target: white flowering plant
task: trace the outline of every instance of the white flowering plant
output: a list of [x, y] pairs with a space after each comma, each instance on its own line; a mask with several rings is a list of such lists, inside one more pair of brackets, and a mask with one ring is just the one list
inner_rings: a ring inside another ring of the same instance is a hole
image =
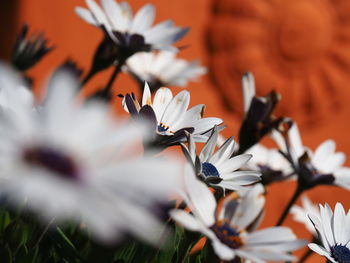
[[[291, 118], [274, 116], [274, 110], [281, 98], [275, 90], [262, 97], [256, 96], [254, 76], [249, 72], [242, 76], [244, 115], [237, 139], [232, 136], [225, 140], [220, 133], [226, 126], [220, 117], [204, 117], [204, 104], [190, 107], [190, 91], [183, 90], [174, 95], [166, 85], [183, 87], [208, 71], [198, 63], [176, 58], [180, 50], [173, 45], [186, 34], [189, 29], [174, 26], [171, 19], [152, 26], [155, 16], [155, 7], [150, 4], [144, 6], [134, 15], [129, 3], [113, 0], [86, 0], [87, 8], [78, 7], [74, 10], [86, 22], [102, 30], [105, 34], [94, 55], [91, 69], [85, 73], [71, 60], [55, 69], [46, 86], [43, 100], [36, 99], [28, 71], [53, 51], [43, 34], [28, 37], [28, 25], [24, 26], [15, 43], [11, 61], [0, 63], [0, 262], [70, 263], [97, 262], [236, 262], [285, 262], [298, 261], [293, 252], [307, 246], [311, 249], [301, 257], [300, 262], [305, 262], [313, 251], [335, 263], [350, 263], [350, 215], [339, 202], [333, 211], [327, 204], [318, 209], [309, 199], [303, 198], [303, 208], [294, 205], [306, 191], [321, 185], [341, 187], [350, 190], [350, 168], [345, 167], [345, 154], [335, 151], [335, 141], [327, 140], [313, 152], [303, 145], [297, 125]], [[262, 228], [268, 186], [287, 180], [296, 180], [296, 191], [283, 211], [273, 211], [281, 216], [276, 224]], [[115, 68], [102, 89], [87, 98], [81, 99], [77, 94], [91, 78], [110, 67]], [[120, 73], [128, 75], [139, 84], [142, 95], [140, 101], [132, 91], [114, 96], [110, 89]], [[312, 243], [298, 238], [291, 228], [283, 225], [290, 211], [296, 220], [305, 224], [313, 236]], [[121, 106], [128, 114], [126, 118], [113, 114], [109, 108], [110, 103], [119, 100]], [[270, 149], [261, 144], [262, 139], [269, 135], [276, 143], [276, 147]], [[175, 151], [165, 151], [171, 147]]]

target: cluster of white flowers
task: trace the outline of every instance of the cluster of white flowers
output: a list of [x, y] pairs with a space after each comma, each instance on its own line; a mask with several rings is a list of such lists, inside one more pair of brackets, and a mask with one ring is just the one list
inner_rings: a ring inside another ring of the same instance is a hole
[[[62, 67], [54, 72], [46, 88], [46, 96], [42, 103], [36, 102], [28, 84], [20, 73], [0, 63], [0, 196], [3, 203], [29, 211], [47, 226], [74, 222], [85, 226], [95, 239], [104, 242], [122, 242], [127, 234], [159, 247], [171, 230], [166, 224], [196, 232], [208, 239], [214, 255], [224, 261], [244, 262], [291, 261], [296, 259], [292, 252], [306, 245], [307, 241], [298, 239], [290, 228], [281, 226], [290, 209], [297, 221], [304, 223], [319, 243], [309, 244], [309, 248], [336, 263], [350, 262], [350, 211], [346, 215], [342, 205], [337, 203], [334, 213], [327, 204], [319, 210], [307, 199], [303, 199], [304, 208], [291, 206], [303, 192], [319, 185], [335, 185], [350, 190], [350, 168], [343, 167], [346, 155], [335, 152], [335, 142], [331, 140], [322, 143], [314, 152], [303, 146], [297, 126], [290, 118], [276, 118], [272, 112], [280, 98], [275, 91], [262, 98], [256, 95], [253, 75], [247, 72], [242, 79], [244, 107], [244, 117], [237, 142], [231, 137], [224, 141], [220, 133], [224, 128], [222, 118], [204, 116], [205, 105], [196, 105], [190, 108], [190, 92], [184, 89], [175, 95], [167, 86], [184, 86], [207, 71], [197, 63], [175, 58], [179, 50], [172, 45], [185, 35], [189, 30], [174, 26], [170, 20], [152, 26], [155, 16], [155, 8], [149, 4], [144, 6], [134, 16], [128, 3], [111, 0], [101, 0], [101, 7], [93, 0], [86, 0], [88, 9], [77, 7], [76, 12], [83, 20], [103, 30], [105, 40], [99, 47], [95, 57], [98, 62], [83, 82], [73, 67]], [[264, 214], [266, 189], [270, 183], [292, 179], [297, 181], [296, 192], [276, 226], [258, 230]], [[123, 119], [110, 113], [107, 102], [96, 98], [111, 98], [109, 92], [114, 79], [122, 71], [136, 78], [143, 92], [141, 101], [131, 92], [121, 96], [121, 105], [131, 118]], [[116, 66], [115, 70], [105, 90], [93, 100], [80, 101], [75, 98], [76, 93], [92, 75], [109, 66]], [[35, 64], [45, 54], [26, 54], [26, 58], [16, 57], [24, 70]], [[269, 149], [259, 143], [265, 135], [271, 135], [279, 149]], [[163, 150], [172, 146], [180, 146], [182, 153], [171, 155]], [[167, 224], [158, 212], [162, 203], [171, 207], [166, 210]], [[169, 205], [175, 200], [180, 200], [181, 205]], [[38, 50], [49, 51], [44, 44]]]

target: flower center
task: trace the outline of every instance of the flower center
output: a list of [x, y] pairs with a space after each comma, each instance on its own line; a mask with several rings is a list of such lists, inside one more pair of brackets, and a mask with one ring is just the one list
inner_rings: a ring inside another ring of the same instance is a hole
[[61, 176], [67, 178], [74, 179], [78, 179], [78, 168], [76, 164], [73, 159], [66, 155], [66, 154], [54, 149], [45, 146], [43, 147], [31, 147], [24, 150], [22, 157], [25, 162], [31, 165], [40, 166], [38, 167], [44, 168]]
[[231, 248], [236, 249], [243, 245], [243, 242], [238, 231], [230, 226], [227, 222], [223, 221], [217, 221], [211, 228], [218, 238], [218, 239]]
[[161, 122], [158, 126], [158, 132], [164, 132], [168, 131], [169, 127], [170, 126], [167, 126]]
[[331, 248], [331, 255], [337, 262], [342, 263], [346, 263], [350, 262], [350, 249], [343, 245], [335, 245], [335, 246]]
[[202, 173], [207, 177], [212, 176], [219, 177], [220, 174], [219, 173], [216, 167], [210, 163], [206, 162], [205, 162], [203, 163], [202, 164]]

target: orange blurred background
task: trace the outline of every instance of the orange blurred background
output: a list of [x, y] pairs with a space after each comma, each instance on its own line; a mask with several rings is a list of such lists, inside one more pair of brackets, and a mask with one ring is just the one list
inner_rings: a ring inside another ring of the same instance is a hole
[[[283, 96], [278, 112], [298, 120], [304, 144], [313, 149], [326, 139], [331, 138], [337, 142], [337, 150], [350, 154], [350, 141], [348, 137], [348, 121], [350, 114], [350, 89], [347, 85], [350, 81], [350, 1], [346, 0], [227, 0], [181, 0], [173, 1], [155, 0], [151, 1], [139, 0], [129, 0], [134, 10], [149, 2], [153, 3], [157, 8], [156, 23], [169, 18], [174, 20], [176, 25], [191, 27], [189, 34], [179, 42], [178, 46], [189, 45], [178, 56], [188, 59], [198, 59], [209, 68], [209, 74], [196, 83], [190, 83], [188, 88], [191, 93], [191, 105], [206, 103], [206, 116], [216, 116], [224, 119], [227, 126], [223, 133], [226, 136], [237, 135], [242, 111], [242, 98], [240, 84], [240, 76], [247, 71], [252, 71], [256, 78], [258, 95], [264, 95], [272, 89], [278, 90]], [[35, 90], [38, 91], [52, 70], [66, 59], [71, 57], [87, 72], [96, 47], [102, 39], [102, 32], [81, 20], [73, 11], [76, 6], [86, 6], [83, 0], [19, 0], [13, 1], [6, 18], [2, 16], [1, 20], [8, 25], [7, 43], [14, 42], [13, 27], [18, 31], [23, 23], [28, 23], [33, 31], [44, 31], [49, 43], [56, 48], [28, 73], [35, 79]], [[265, 226], [270, 226], [275, 224], [283, 208], [291, 196], [295, 185], [288, 182], [274, 185], [269, 188]], [[315, 202], [335, 204], [339, 200], [348, 209], [350, 204], [348, 192], [339, 188], [323, 186], [309, 192], [308, 196]], [[138, 92], [137, 84], [127, 76], [120, 76], [113, 85], [115, 93]], [[103, 86], [107, 81], [111, 71], [106, 70], [93, 78], [87, 85], [89, 90]], [[304, 227], [289, 218], [285, 224], [291, 226], [300, 237], [309, 237]], [[314, 255], [306, 262], [320, 262], [321, 257]], [[118, 112], [122, 112], [118, 98], [115, 103]], [[7, 53], [9, 46], [2, 48], [3, 57]]]

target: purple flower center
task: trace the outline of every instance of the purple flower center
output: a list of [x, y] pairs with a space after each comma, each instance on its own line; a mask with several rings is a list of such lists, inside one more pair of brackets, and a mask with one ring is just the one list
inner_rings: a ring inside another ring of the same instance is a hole
[[331, 247], [331, 254], [332, 258], [334, 258], [336, 262], [341, 263], [349, 263], [350, 261], [350, 249], [343, 245], [338, 244], [340, 245], [336, 245], [333, 247]]
[[77, 165], [71, 157], [61, 152], [56, 149], [53, 149], [45, 146], [43, 147], [32, 147], [25, 149], [22, 156], [24, 161], [29, 164], [32, 165], [47, 169], [48, 170], [65, 178], [73, 179], [77, 179], [79, 174]]
[[216, 177], [220, 177], [220, 175], [217, 169], [213, 164], [207, 162], [203, 162], [205, 163], [202, 163], [202, 173], [207, 177], [212, 176]]
[[218, 239], [231, 248], [236, 249], [243, 245], [243, 242], [238, 231], [230, 226], [231, 225], [224, 221], [217, 221], [211, 228], [218, 238]]

